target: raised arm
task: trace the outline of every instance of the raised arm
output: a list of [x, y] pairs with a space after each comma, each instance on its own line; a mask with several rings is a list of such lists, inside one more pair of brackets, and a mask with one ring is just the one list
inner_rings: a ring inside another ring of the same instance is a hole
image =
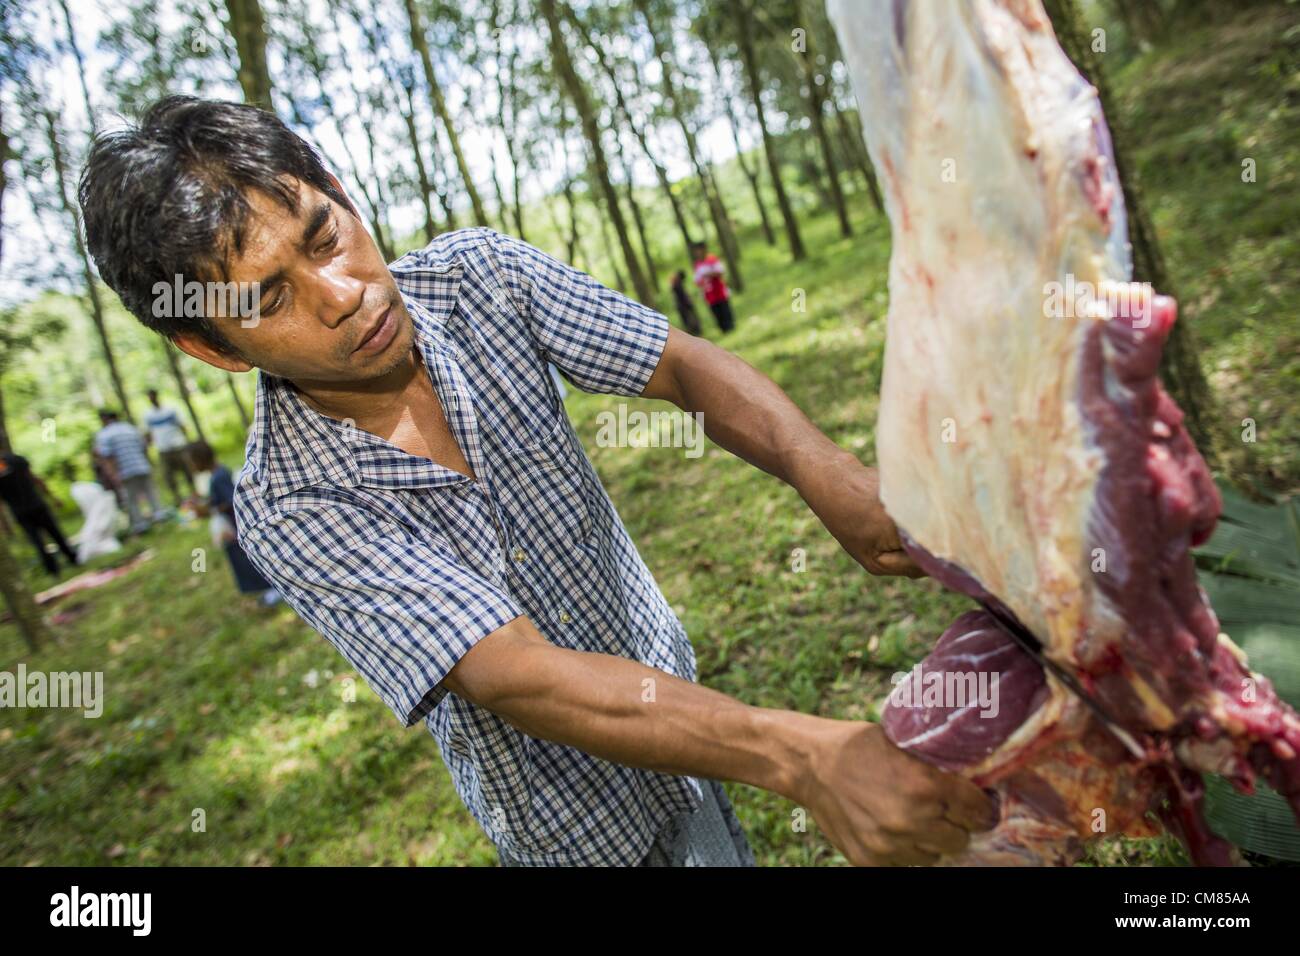
[[705, 433], [722, 447], [792, 485], [852, 557], [874, 574], [921, 575], [903, 550], [895, 527], [879, 503], [876, 474], [820, 432], [774, 382], [738, 358], [705, 340], [672, 328], [661, 315], [600, 284], [595, 279], [518, 240], [490, 232], [501, 272], [546, 355], [583, 390], [664, 399], [687, 411], [702, 413]]
[[721, 447], [791, 485], [853, 558], [874, 574], [921, 576], [921, 572], [902, 549], [896, 527], [879, 502], [876, 472], [825, 436], [772, 380], [734, 355], [704, 339], [674, 329], [670, 330], [660, 361], [645, 388], [643, 397], [666, 400], [689, 412], [700, 412], [706, 434]]

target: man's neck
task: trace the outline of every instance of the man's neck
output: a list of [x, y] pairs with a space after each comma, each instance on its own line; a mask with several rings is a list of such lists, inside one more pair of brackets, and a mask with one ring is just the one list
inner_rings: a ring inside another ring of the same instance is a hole
[[351, 420], [361, 427], [365, 421], [384, 418], [404, 402], [417, 373], [423, 373], [423, 366], [417, 358], [417, 349], [413, 348], [395, 368], [379, 377], [351, 383], [329, 383], [298, 381], [292, 383], [310, 407], [329, 417], [341, 420]]

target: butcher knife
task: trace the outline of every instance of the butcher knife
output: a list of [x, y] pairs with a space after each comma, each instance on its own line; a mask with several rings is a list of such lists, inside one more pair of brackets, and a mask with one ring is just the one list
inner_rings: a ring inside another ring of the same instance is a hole
[[1114, 720], [1086, 693], [1072, 674], [1045, 655], [1040, 640], [1018, 620], [1003, 610], [988, 602], [980, 601], [981, 605], [1018, 644], [1027, 653], [1084, 703], [1101, 724], [1139, 760], [1146, 763], [1150, 756], [1132, 735]]

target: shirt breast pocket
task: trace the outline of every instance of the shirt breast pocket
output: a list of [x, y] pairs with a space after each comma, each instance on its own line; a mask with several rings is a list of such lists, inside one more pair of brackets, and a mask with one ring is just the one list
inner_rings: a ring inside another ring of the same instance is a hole
[[544, 428], [545, 438], [524, 445], [503, 447], [500, 458], [505, 474], [499, 492], [512, 523], [525, 540], [519, 543], [527, 549], [529, 540], [558, 548], [589, 543], [593, 528], [582, 462], [572, 443], [565, 418], [560, 417]]

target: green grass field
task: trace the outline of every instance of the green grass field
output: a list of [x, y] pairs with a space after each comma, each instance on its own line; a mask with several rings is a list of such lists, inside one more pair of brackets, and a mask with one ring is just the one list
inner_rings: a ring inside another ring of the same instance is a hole
[[[492, 864], [496, 854], [456, 796], [431, 738], [421, 725], [404, 731], [365, 685], [345, 703], [346, 665], [330, 646], [285, 608], [267, 610], [238, 597], [222, 555], [210, 548], [205, 525], [156, 529], [140, 542], [157, 553], [132, 573], [59, 606], [75, 613], [56, 645], [28, 654], [11, 624], [0, 626], [0, 670], [103, 669], [108, 702], [99, 720], [54, 710], [0, 711], [0, 864]], [[1295, 59], [1300, 19], [1282, 9], [1247, 14], [1228, 26], [1187, 32], [1114, 76], [1168, 261], [1221, 400], [1220, 427], [1237, 429], [1244, 416], [1259, 420], [1259, 442], [1232, 465], [1276, 491], [1297, 488], [1297, 250], [1300, 204], [1296, 76], [1282, 67]], [[678, 448], [597, 448], [597, 415], [622, 400], [571, 392], [568, 413], [648, 564], [694, 640], [701, 682], [753, 704], [868, 720], [894, 672], [909, 668], [966, 602], [931, 583], [872, 579], [841, 551], [792, 490], [710, 445], [702, 457], [688, 460]], [[854, 239], [840, 239], [831, 216], [809, 211], [804, 220], [811, 260], [795, 266], [747, 223], [744, 247], [746, 290], [735, 302], [739, 328], [724, 344], [775, 379], [830, 437], [871, 463], [887, 296], [888, 227], [857, 193]], [[794, 833], [789, 802], [751, 787], [728, 787], [762, 865], [842, 865], [845, 861], [817, 832]], [[1110, 865], [1182, 862], [1182, 850], [1170, 839], [1116, 842], [1093, 851], [1088, 862]], [[1241, 156], [1257, 158], [1258, 182], [1240, 182]], [[38, 566], [25, 548], [15, 549], [39, 588]], [[794, 549], [806, 552], [806, 571], [791, 570]], [[207, 570], [194, 571], [195, 549], [206, 549]], [[797, 289], [806, 295], [806, 313], [793, 310]]]

